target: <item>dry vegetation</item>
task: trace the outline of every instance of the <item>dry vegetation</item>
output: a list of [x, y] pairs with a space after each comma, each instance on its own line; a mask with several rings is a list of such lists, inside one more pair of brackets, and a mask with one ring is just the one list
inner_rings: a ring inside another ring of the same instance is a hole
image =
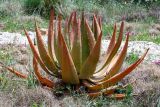
[[[26, 107], [30, 106], [34, 107], [41, 106], [52, 107], [50, 106], [63, 107], [69, 107], [98, 106], [98, 105], [103, 106], [107, 105], [110, 106], [121, 106], [125, 107], [130, 106], [136, 107], [134, 106], [141, 107], [154, 107], [159, 104], [160, 88], [159, 84], [160, 80], [160, 71], [159, 73], [160, 66], [147, 62], [142, 63], [137, 69], [123, 80], [123, 83], [130, 82], [134, 81], [136, 78], [136, 81], [132, 84], [133, 86], [133, 94], [135, 94], [135, 96], [124, 100], [125, 101], [116, 101], [108, 99], [105, 99], [105, 100], [100, 97], [95, 100], [89, 100], [87, 96], [85, 95], [78, 95], [74, 93], [69, 94], [71, 95], [60, 96], [62, 97], [57, 97], [53, 94], [53, 90], [49, 90], [49, 89], [45, 87], [41, 87], [41, 86], [37, 84], [39, 83], [33, 84], [32, 83], [33, 87], [29, 86], [29, 80], [25, 81], [16, 77], [12, 74], [10, 73], [6, 73], [6, 75], [2, 77], [1, 81], [0, 82], [1, 86], [0, 91], [0, 105], [4, 107], [12, 107], [14, 106], [19, 107], [26, 106]], [[27, 73], [30, 66], [28, 65], [30, 61], [31, 56], [30, 51], [26, 46], [6, 45], [1, 45], [0, 47], [0, 51], [3, 52], [9, 52], [3, 54], [4, 56], [8, 54], [9, 54], [10, 59], [10, 63], [6, 61], [9, 60], [1, 57], [1, 60], [7, 64], [10, 64], [16, 68]], [[5, 70], [0, 68], [0, 72], [3, 73], [8, 72]], [[7, 83], [2, 87], [2, 83], [7, 79]]]

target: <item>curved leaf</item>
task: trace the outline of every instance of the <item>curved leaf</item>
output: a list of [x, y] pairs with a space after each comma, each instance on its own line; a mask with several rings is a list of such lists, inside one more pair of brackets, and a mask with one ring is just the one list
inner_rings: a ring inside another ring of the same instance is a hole
[[102, 72], [102, 70], [105, 66], [109, 66], [108, 65], [113, 58], [117, 52], [121, 44], [123, 36], [124, 22], [121, 23], [121, 24], [119, 36], [115, 45], [113, 49], [110, 53], [105, 56], [105, 58], [100, 64], [98, 68], [98, 69], [94, 75], [95, 76], [99, 76], [104, 74], [106, 72]]
[[49, 26], [48, 31], [48, 50], [49, 54], [52, 59], [53, 63], [54, 62], [56, 61], [56, 57], [54, 51], [54, 29], [53, 31], [54, 27], [54, 11], [55, 10], [51, 9], [50, 16]]
[[42, 68], [46, 73], [53, 75], [48, 69], [43, 62], [38, 53], [38, 52], [35, 47], [27, 31], [24, 29], [25, 34], [27, 38], [32, 51], [34, 57], [35, 57]]
[[104, 81], [100, 84], [92, 86], [88, 86], [89, 89], [92, 90], [101, 90], [101, 89], [109, 87], [121, 80], [127, 75], [135, 69], [143, 60], [148, 52], [149, 49], [147, 49], [147, 50], [142, 57], [135, 62], [135, 63], [130, 66], [125, 70], [123, 72], [119, 72], [121, 73], [115, 75], [107, 80]]
[[[103, 76], [104, 76], [104, 78], [100, 80], [97, 79], [97, 80], [93, 82], [98, 82], [99, 85], [100, 83], [100, 81], [104, 81], [115, 75], [120, 69], [122, 65], [126, 55], [127, 51], [128, 44], [129, 38], [129, 34], [128, 32], [125, 44], [120, 54], [114, 57], [108, 66], [107, 66], [102, 69], [103, 71], [104, 72], [105, 72]], [[93, 79], [96, 78], [98, 77], [93, 77]]]
[[49, 54], [45, 48], [45, 44], [44, 43], [39, 29], [36, 23], [36, 27], [35, 31], [36, 29], [36, 34], [37, 42], [39, 53], [41, 57], [41, 58], [46, 66], [49, 70], [56, 74], [58, 73], [57, 70], [57, 68], [55, 64], [52, 60], [50, 56], [49, 55]]
[[17, 76], [21, 78], [24, 78], [25, 79], [29, 77], [25, 74], [21, 73], [13, 68], [6, 66], [5, 66], [2, 64], [0, 64], [0, 66], [4, 67], [4, 68], [13, 73]]
[[120, 69], [122, 66], [122, 65], [127, 53], [127, 50], [129, 38], [129, 34], [128, 32], [125, 44], [120, 54], [119, 54], [115, 60], [111, 61], [111, 62], [108, 68], [106, 69], [108, 70], [104, 69], [106, 68], [102, 69], [107, 71], [109, 72], [107, 72], [105, 78], [101, 81], [104, 81], [110, 78], [116, 74], [117, 74]]
[[101, 29], [100, 26], [102, 25], [98, 25], [102, 23], [98, 23], [96, 16], [94, 14], [93, 19], [93, 29], [95, 40], [97, 40], [99, 35], [100, 35], [101, 31]]
[[35, 74], [37, 77], [37, 78], [42, 85], [45, 86], [50, 87], [48, 88], [53, 88], [54, 86], [54, 85], [53, 81], [50, 80], [46, 78], [41, 76], [38, 66], [38, 63], [35, 57], [33, 57], [33, 67]]

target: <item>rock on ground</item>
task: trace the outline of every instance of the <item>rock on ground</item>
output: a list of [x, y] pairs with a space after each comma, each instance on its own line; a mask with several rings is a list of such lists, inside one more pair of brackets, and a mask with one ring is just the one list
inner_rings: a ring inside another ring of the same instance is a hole
[[[147, 48], [150, 48], [148, 55], [146, 56], [146, 60], [155, 61], [159, 60], [160, 58], [160, 45], [158, 45], [152, 42], [142, 41], [130, 41], [129, 43], [128, 50], [128, 54], [129, 54], [133, 53], [138, 55], [140, 56], [144, 53]], [[0, 44], [9, 44], [24, 45], [28, 45], [28, 42], [26, 37], [18, 33], [12, 33], [4, 32], [0, 32]], [[102, 50], [101, 48], [102, 53], [104, 53], [108, 47], [109, 41], [110, 40], [103, 40], [102, 43]], [[28, 32], [30, 37], [31, 37], [32, 41], [33, 41], [35, 37], [35, 33], [33, 32]], [[47, 42], [47, 36], [43, 36], [44, 41]], [[124, 41], [121, 46], [121, 49], [124, 44]]]

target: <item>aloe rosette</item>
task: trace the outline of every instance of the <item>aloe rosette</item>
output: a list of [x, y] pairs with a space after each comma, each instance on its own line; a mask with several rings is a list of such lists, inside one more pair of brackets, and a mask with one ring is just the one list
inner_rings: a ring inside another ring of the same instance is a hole
[[[48, 32], [48, 42], [47, 46], [43, 41], [41, 33], [39, 28], [37, 24], [35, 26], [37, 45], [35, 46], [31, 39], [26, 30], [24, 30], [30, 46], [33, 53], [33, 66], [35, 74], [37, 78], [41, 84], [51, 88], [55, 88], [55, 81], [51, 80], [44, 75], [42, 75], [42, 71], [39, 69], [39, 65], [47, 75], [50, 75], [62, 80], [65, 84], [81, 85], [87, 87], [87, 92], [91, 97], [95, 97], [102, 94], [106, 95], [115, 94], [115, 89], [121, 87], [116, 84], [120, 81], [127, 75], [131, 72], [142, 62], [146, 55], [148, 51], [148, 49], [137, 61], [121, 72], [118, 72], [121, 68], [127, 53], [127, 50], [129, 38], [129, 34], [126, 35], [125, 43], [120, 52], [118, 52], [122, 41], [123, 36], [124, 22], [122, 21], [117, 39], [116, 38], [117, 27], [115, 23], [113, 34], [111, 39], [107, 51], [100, 62], [101, 53], [100, 53], [102, 38], [102, 27], [101, 18], [97, 16], [93, 16], [92, 24], [91, 28], [85, 16], [83, 12], [81, 18], [81, 19], [77, 17], [76, 12], [73, 12], [68, 19], [65, 20], [65, 23], [62, 28], [62, 19], [59, 15], [55, 25], [54, 18], [54, 12], [51, 8], [49, 25]], [[4, 66], [9, 70], [14, 73], [18, 76], [22, 78], [27, 78], [28, 76], [16, 71], [9, 67]]]

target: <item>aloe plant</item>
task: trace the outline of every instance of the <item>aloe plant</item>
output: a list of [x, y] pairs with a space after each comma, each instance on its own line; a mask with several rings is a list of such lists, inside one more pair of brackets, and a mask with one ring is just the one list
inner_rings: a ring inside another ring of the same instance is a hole
[[[91, 97], [95, 97], [102, 94], [106, 95], [115, 94], [114, 90], [120, 87], [116, 84], [120, 81], [127, 75], [135, 69], [142, 61], [145, 57], [148, 51], [148, 48], [142, 57], [123, 71], [119, 72], [120, 68], [121, 68], [127, 53], [127, 50], [129, 38], [129, 34], [127, 34], [124, 46], [120, 52], [118, 52], [122, 41], [123, 36], [124, 22], [122, 21], [120, 28], [119, 34], [117, 40], [116, 37], [117, 28], [115, 23], [113, 34], [110, 43], [106, 52], [103, 58], [100, 53], [102, 37], [102, 27], [101, 18], [94, 15], [93, 19], [91, 28], [83, 12], [80, 20], [77, 16], [75, 11], [70, 16], [65, 22], [64, 28], [62, 30], [62, 20], [60, 16], [58, 18], [57, 24], [54, 24], [54, 12], [51, 8], [49, 25], [48, 32], [48, 43], [46, 47], [43, 41], [41, 33], [37, 24], [35, 26], [37, 45], [35, 46], [31, 39], [26, 30], [24, 30], [26, 36], [28, 40], [30, 46], [33, 53], [33, 66], [35, 74], [40, 83], [51, 88], [54, 88], [56, 83], [43, 75], [39, 69], [39, 64], [43, 71], [47, 74], [56, 77], [54, 78], [62, 79], [63, 83], [70, 84], [81, 86], [81, 85], [87, 88], [87, 92]], [[22, 78], [27, 78], [27, 75], [18, 72], [9, 67], [5, 67], [10, 71], [14, 73], [18, 76]], [[100, 62], [100, 57], [102, 59]]]

